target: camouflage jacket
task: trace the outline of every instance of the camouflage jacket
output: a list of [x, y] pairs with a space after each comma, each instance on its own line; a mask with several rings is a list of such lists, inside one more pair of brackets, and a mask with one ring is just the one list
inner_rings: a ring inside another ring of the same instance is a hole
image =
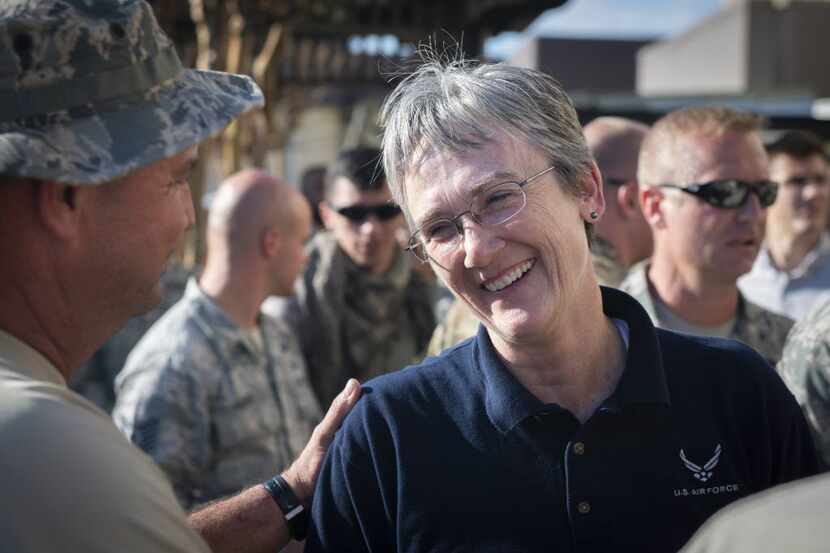
[[[771, 365], [775, 365], [780, 358], [787, 335], [793, 325], [793, 320], [762, 308], [747, 300], [739, 292], [739, 300], [735, 323], [730, 338], [740, 341], [759, 352]], [[620, 289], [630, 294], [642, 304], [656, 326], [660, 326], [654, 299], [647, 279], [648, 261], [644, 261], [632, 267], [626, 278], [621, 285]]]
[[801, 405], [816, 440], [816, 444], [826, 464], [830, 467], [830, 301], [824, 301], [794, 326], [787, 340], [781, 360], [778, 365], [778, 371]]
[[[467, 306], [455, 299], [448, 310], [444, 319], [435, 330], [429, 343], [427, 355], [437, 355], [444, 350], [474, 335], [477, 331], [479, 322]], [[614, 287], [618, 287], [626, 273], [625, 268], [618, 262], [612, 245], [594, 236], [591, 250], [593, 267], [600, 285]]]
[[308, 261], [304, 272], [296, 283], [294, 296], [290, 298], [269, 298], [262, 307], [264, 311], [291, 326], [298, 337], [308, 366], [311, 382], [321, 404], [328, 405], [351, 377], [364, 381], [384, 373], [397, 370], [422, 358], [435, 327], [435, 315], [432, 307], [433, 285], [412, 269], [408, 255], [402, 251], [397, 252], [394, 262], [385, 274], [373, 275], [356, 266], [342, 250], [330, 232], [318, 232], [308, 246]]
[[183, 298], [152, 327], [129, 356], [125, 368], [116, 380], [117, 399], [113, 414], [116, 425], [139, 447], [149, 454], [167, 474], [181, 503], [188, 507], [233, 493], [250, 484], [266, 480], [287, 466], [303, 448], [322, 413], [308, 381], [305, 365], [295, 336], [277, 321], [261, 314], [259, 321], [263, 349], [201, 291], [195, 279], [190, 279]]

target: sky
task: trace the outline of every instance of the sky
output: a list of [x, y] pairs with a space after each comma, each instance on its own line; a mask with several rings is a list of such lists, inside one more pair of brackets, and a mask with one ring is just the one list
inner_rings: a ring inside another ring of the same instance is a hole
[[494, 59], [505, 59], [530, 38], [536, 36], [559, 37], [653, 38], [673, 36], [681, 33], [720, 8], [725, 0], [569, 0], [564, 6], [546, 11], [533, 22], [524, 33], [503, 33], [485, 42], [485, 56]]

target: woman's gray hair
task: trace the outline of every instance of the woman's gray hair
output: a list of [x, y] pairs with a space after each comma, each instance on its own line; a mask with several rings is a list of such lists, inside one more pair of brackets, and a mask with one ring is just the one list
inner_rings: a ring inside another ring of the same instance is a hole
[[428, 148], [460, 153], [479, 148], [491, 141], [497, 132], [503, 132], [515, 139], [520, 139], [546, 153], [568, 192], [578, 196], [582, 176], [591, 169], [593, 158], [586, 144], [573, 103], [556, 80], [551, 76], [536, 70], [501, 64], [478, 64], [464, 60], [425, 59], [424, 63], [404, 79], [385, 100], [380, 116], [380, 122], [384, 130], [382, 142], [384, 167], [391, 193], [410, 220], [403, 181], [407, 170], [419, 163]]

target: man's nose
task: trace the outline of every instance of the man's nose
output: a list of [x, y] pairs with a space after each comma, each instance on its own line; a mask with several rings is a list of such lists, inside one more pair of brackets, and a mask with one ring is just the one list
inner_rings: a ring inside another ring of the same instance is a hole
[[370, 214], [359, 224], [358, 229], [361, 234], [368, 235], [374, 234], [382, 230], [382, 221], [374, 214]]
[[761, 205], [758, 195], [753, 192], [748, 194], [747, 200], [744, 203], [738, 210], [738, 216], [747, 219], [754, 219], [764, 214], [766, 209], [766, 208]]

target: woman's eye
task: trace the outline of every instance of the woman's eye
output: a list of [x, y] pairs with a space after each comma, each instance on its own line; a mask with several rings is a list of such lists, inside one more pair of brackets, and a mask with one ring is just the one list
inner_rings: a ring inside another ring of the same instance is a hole
[[445, 241], [453, 238], [456, 233], [455, 226], [448, 220], [446, 221], [441, 221], [428, 225], [423, 231], [425, 238], [431, 241]]

